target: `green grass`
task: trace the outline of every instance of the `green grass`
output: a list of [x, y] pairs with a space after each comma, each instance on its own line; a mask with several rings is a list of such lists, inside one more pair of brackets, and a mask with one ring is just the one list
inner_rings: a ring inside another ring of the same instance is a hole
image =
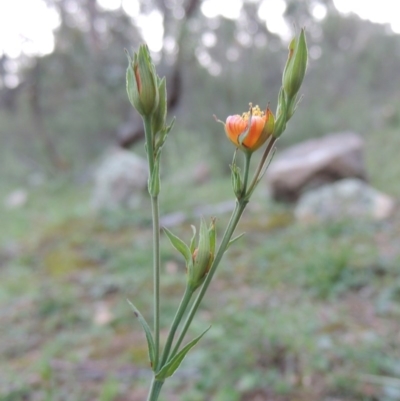
[[365, 150], [366, 154], [367, 171], [369, 172], [371, 184], [380, 190], [398, 198], [400, 197], [400, 185], [398, 185], [400, 173], [400, 165], [396, 162], [397, 152], [400, 146], [400, 142], [399, 127], [394, 128], [385, 128], [381, 131], [377, 130], [371, 130], [366, 136], [366, 146]]

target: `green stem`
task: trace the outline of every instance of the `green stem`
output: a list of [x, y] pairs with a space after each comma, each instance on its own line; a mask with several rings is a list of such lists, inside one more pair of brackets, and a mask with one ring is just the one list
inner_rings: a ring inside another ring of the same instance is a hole
[[179, 337], [171, 355], [174, 356], [179, 350], [180, 346], [204, 296], [220, 262], [225, 252], [231, 238], [243, 212], [248, 202], [243, 200], [236, 202], [235, 210], [233, 212], [214, 260], [209, 272], [189, 312]]
[[252, 152], [246, 152], [245, 155], [244, 175], [243, 186], [242, 196], [244, 196], [246, 194], [248, 182], [249, 171]]
[[267, 146], [265, 150], [254, 175], [248, 189], [247, 193], [251, 194], [254, 187], [257, 183], [259, 178], [259, 176], [268, 157], [272, 150], [274, 145], [278, 138], [272, 137]]
[[194, 292], [191, 288], [187, 286], [173, 321], [170, 330], [161, 359], [160, 367], [164, 366], [168, 359], [168, 358], [174, 338], [177, 329], [187, 308], [187, 307]]
[[151, 122], [151, 117], [147, 116], [143, 117], [145, 131], [146, 145], [147, 156], [149, 168], [149, 176], [150, 178], [152, 174], [154, 169], [154, 155], [153, 136]]
[[[179, 337], [171, 355], [174, 356], [179, 350], [181, 344], [206, 292], [221, 260], [229, 244], [231, 238], [246, 206], [248, 202], [247, 198], [242, 198], [236, 201], [236, 205], [224, 234], [223, 238], [216, 254], [215, 258], [203, 284], [188, 314]], [[243, 184], [243, 194], [246, 194], [248, 179], [251, 154], [246, 154]]]
[[155, 367], [158, 367], [159, 356], [159, 352], [160, 324], [160, 233], [159, 216], [158, 197], [151, 197], [151, 201], [153, 221], [153, 276], [154, 298], [154, 331], [155, 353]]
[[[153, 310], [154, 318], [154, 331], [155, 353], [155, 368], [157, 369], [159, 360], [159, 356], [160, 320], [160, 232], [159, 215], [158, 196], [153, 196], [150, 192], [150, 186], [149, 191], [151, 198], [153, 229], [153, 276], [154, 298], [154, 312]], [[154, 169], [154, 162], [155, 164], [154, 156], [153, 135], [151, 121], [151, 117], [145, 115], [144, 120], [144, 124], [146, 141], [148, 165], [149, 165], [149, 177], [152, 177]]]
[[156, 380], [154, 376], [153, 378], [148, 396], [147, 401], [157, 401], [162, 387], [164, 383], [164, 381]]

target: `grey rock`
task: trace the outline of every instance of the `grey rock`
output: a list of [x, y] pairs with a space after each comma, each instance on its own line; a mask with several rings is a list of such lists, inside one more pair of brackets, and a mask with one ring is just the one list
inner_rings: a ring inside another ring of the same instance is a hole
[[308, 223], [349, 219], [365, 219], [380, 220], [388, 218], [393, 213], [396, 204], [394, 199], [387, 195], [373, 188], [364, 182], [358, 179], [345, 179], [337, 182], [308, 192], [302, 195], [297, 204], [294, 212], [295, 216], [298, 221]]
[[111, 149], [103, 158], [99, 164], [95, 172], [95, 185], [93, 193], [93, 205], [95, 209], [107, 209], [109, 210], [121, 208], [133, 208], [140, 204], [144, 191], [147, 187], [148, 173], [147, 161], [129, 151], [121, 149]]
[[17, 209], [21, 208], [25, 206], [28, 200], [28, 191], [23, 188], [19, 188], [12, 191], [12, 192], [8, 194], [4, 201], [4, 206], [8, 209]]
[[271, 190], [273, 198], [277, 200], [294, 201], [305, 191], [345, 178], [353, 177], [366, 180], [366, 171], [363, 159], [363, 140], [360, 135], [350, 132], [331, 134], [319, 139], [309, 140], [286, 149], [273, 160], [266, 174], [266, 178]]

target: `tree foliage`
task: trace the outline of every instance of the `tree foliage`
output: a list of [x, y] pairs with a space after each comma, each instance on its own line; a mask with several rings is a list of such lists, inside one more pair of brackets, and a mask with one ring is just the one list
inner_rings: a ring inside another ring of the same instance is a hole
[[[30, 58], [22, 55], [18, 63], [19, 86], [8, 87], [6, 77], [12, 64], [5, 54], [0, 58], [0, 120], [3, 124], [2, 141], [8, 141], [20, 155], [27, 155], [41, 165], [51, 162], [53, 168], [75, 167], [86, 163], [110, 144], [134, 145], [141, 139], [140, 123], [126, 98], [124, 83], [126, 61], [123, 49], [135, 49], [144, 39], [139, 27], [143, 17], [156, 10], [163, 16], [164, 46], [154, 57], [159, 63], [157, 69], [167, 77], [170, 107], [180, 118], [179, 129], [202, 135], [206, 145], [223, 155], [223, 150], [215, 138], [223, 135], [211, 116], [215, 114], [220, 118], [245, 110], [250, 101], [263, 107], [276, 96], [280, 86], [280, 71], [285, 62], [287, 40], [272, 31], [259, 14], [263, 1], [245, 1], [239, 18], [234, 20], [223, 17], [207, 18], [202, 11], [202, 0], [170, 1], [149, 0], [140, 3], [140, 13], [132, 18], [121, 7], [115, 10], [104, 9], [94, 0], [47, 0], [48, 5], [56, 9], [60, 17], [60, 25], [55, 32], [55, 47], [52, 53], [44, 57]], [[386, 27], [361, 20], [354, 15], [344, 16], [338, 13], [331, 0], [303, 1], [286, 0], [285, 19], [290, 30], [294, 20], [297, 26], [306, 26], [311, 58], [304, 88], [303, 110], [288, 129], [297, 133], [285, 135], [287, 142], [339, 130], [352, 129], [362, 131], [379, 128], [379, 124], [395, 124], [399, 122], [398, 103], [397, 66], [400, 61], [400, 41]], [[326, 11], [324, 19], [314, 13], [316, 5]], [[43, 161], [43, 149], [48, 161]]]

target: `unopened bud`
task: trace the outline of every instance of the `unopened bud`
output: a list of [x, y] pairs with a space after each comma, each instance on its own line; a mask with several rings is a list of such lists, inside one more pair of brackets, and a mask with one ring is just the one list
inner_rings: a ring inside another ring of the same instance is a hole
[[242, 195], [243, 190], [243, 186], [240, 171], [235, 162], [231, 165], [231, 176], [233, 191], [237, 198], [239, 199]]
[[192, 257], [194, 262], [188, 266], [188, 286], [192, 288], [193, 291], [197, 289], [203, 282], [211, 266], [214, 259], [215, 247], [215, 223], [213, 220], [208, 230], [204, 220], [202, 218], [200, 226], [199, 240], [198, 247], [194, 251]]
[[295, 96], [299, 90], [303, 81], [307, 67], [308, 53], [304, 27], [300, 33], [299, 37], [293, 38], [289, 46], [289, 53], [288, 58], [283, 75], [283, 87], [289, 99]]
[[142, 116], [150, 116], [157, 108], [159, 101], [159, 96], [158, 81], [154, 66], [152, 62], [148, 48], [146, 45], [141, 45], [138, 52], [134, 54], [134, 60], [131, 59], [127, 52], [127, 55], [129, 63], [126, 75], [126, 86], [129, 99], [131, 103]]

